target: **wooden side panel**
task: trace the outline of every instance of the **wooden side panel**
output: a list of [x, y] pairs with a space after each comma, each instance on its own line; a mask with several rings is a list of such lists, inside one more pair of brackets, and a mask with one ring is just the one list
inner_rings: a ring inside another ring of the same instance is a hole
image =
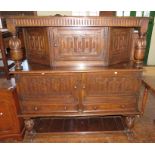
[[130, 57], [131, 53], [132, 39], [133, 29], [131, 28], [111, 28], [110, 31], [110, 49], [109, 53], [110, 51], [109, 58], [109, 64], [114, 64], [122, 62], [129, 61], [131, 56]]
[[102, 28], [96, 27], [88, 27], [82, 28], [78, 27], [72, 28], [65, 27], [61, 28], [55, 28], [50, 30], [53, 31], [54, 39], [53, 48], [54, 52], [53, 54], [54, 60], [53, 65], [56, 66], [62, 66], [66, 65], [71, 66], [76, 65], [81, 63], [81, 62], [87, 65], [94, 65], [94, 62], [99, 65], [107, 65], [108, 45], [107, 46], [108, 40], [108, 28], [106, 27]]
[[48, 42], [47, 29], [45, 28], [25, 28], [24, 31], [25, 46], [27, 55], [27, 59], [31, 62], [33, 63], [37, 63], [41, 64], [50, 65], [49, 47]]

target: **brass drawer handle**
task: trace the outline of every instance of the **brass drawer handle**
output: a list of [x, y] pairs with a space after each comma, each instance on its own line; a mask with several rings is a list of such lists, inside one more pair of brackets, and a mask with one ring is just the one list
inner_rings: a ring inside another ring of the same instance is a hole
[[126, 108], [126, 106], [125, 105], [121, 105], [121, 108]]
[[97, 110], [97, 107], [95, 106], [92, 108], [95, 110]]
[[85, 89], [86, 88], [84, 84], [82, 88]]
[[35, 106], [34, 109], [36, 112], [38, 109], [38, 107]]
[[4, 113], [0, 112], [0, 116], [4, 115], [2, 114]]
[[67, 110], [67, 107], [65, 105], [64, 110]]
[[77, 86], [75, 84], [74, 89], [77, 89]]

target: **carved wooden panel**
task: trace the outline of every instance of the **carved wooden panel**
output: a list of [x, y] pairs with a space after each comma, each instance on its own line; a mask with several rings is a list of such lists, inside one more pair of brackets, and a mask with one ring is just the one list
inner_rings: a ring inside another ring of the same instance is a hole
[[140, 79], [140, 72], [132, 72], [128, 71], [124, 72], [118, 71], [119, 72], [113, 71], [106, 71], [103, 73], [89, 73], [85, 74], [84, 78], [83, 101], [83, 108], [85, 112], [110, 111], [135, 111], [138, 107], [137, 101], [141, 82]]
[[43, 64], [50, 65], [50, 59], [49, 52], [48, 41], [47, 32], [46, 28], [25, 28], [24, 31], [25, 37], [26, 51], [28, 60], [34, 63], [38, 63]]
[[63, 67], [66, 63], [72, 65], [81, 62], [85, 63], [87, 60], [87, 64], [91, 63], [91, 61], [100, 61], [101, 66], [102, 65], [107, 65], [107, 56], [108, 52], [107, 51], [108, 47], [107, 45], [108, 29], [107, 27], [103, 28], [97, 28], [93, 27], [89, 28], [82, 28], [78, 27], [74, 28], [68, 28], [64, 27], [66, 28], [55, 28], [53, 31], [54, 37], [53, 41], [54, 51], [53, 55], [54, 59], [54, 62], [53, 62], [55, 66], [59, 65], [63, 65]]
[[109, 53], [110, 51], [109, 58], [109, 64], [115, 64], [121, 62], [129, 61], [130, 59], [131, 47], [132, 41], [132, 37], [133, 29], [131, 28], [111, 28], [110, 33], [110, 49]]
[[[125, 72], [117, 71], [119, 72], [112, 71], [110, 72], [106, 71], [103, 73], [89, 73], [85, 74], [84, 82], [86, 87], [86, 94], [95, 96], [96, 95], [101, 95], [105, 96], [108, 95], [112, 96], [117, 94], [122, 95], [130, 95], [138, 93], [139, 88], [140, 86], [140, 82], [139, 77], [140, 79], [140, 73], [132, 72], [127, 71]], [[134, 74], [135, 73], [135, 75], [131, 75]]]
[[[57, 111], [65, 111], [65, 105], [66, 107], [71, 105], [70, 109], [75, 109], [79, 101], [79, 93], [77, 87], [78, 82], [80, 75], [72, 74], [64, 74], [66, 75], [61, 74], [47, 75], [36, 74], [33, 74], [29, 75], [21, 75], [19, 78], [18, 85], [17, 85], [21, 106], [23, 110], [28, 110], [32, 111], [32, 106], [35, 113], [39, 108], [41, 112], [56, 110]], [[37, 106], [37, 110], [35, 110], [35, 106]], [[69, 107], [67, 108], [69, 111]], [[46, 109], [50, 108], [49, 109], [49, 110]]]

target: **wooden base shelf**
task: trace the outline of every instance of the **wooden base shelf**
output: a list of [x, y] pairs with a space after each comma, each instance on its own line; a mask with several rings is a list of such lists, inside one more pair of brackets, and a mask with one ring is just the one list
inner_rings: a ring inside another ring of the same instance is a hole
[[124, 122], [122, 117], [120, 116], [112, 117], [109, 116], [105, 117], [97, 117], [87, 118], [83, 117], [65, 118], [40, 118], [35, 120], [35, 122], [34, 129], [36, 133], [50, 133], [57, 134], [57, 133], [61, 134], [61, 133], [65, 134], [65, 133], [69, 134], [74, 133], [72, 134], [78, 133], [82, 134], [83, 133], [88, 133], [101, 132], [122, 131], [126, 129], [126, 126]]

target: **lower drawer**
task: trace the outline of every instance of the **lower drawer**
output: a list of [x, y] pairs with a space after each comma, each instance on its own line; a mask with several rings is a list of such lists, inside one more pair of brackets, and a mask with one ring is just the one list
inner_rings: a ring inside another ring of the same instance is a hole
[[40, 113], [48, 114], [54, 112], [77, 112], [78, 106], [76, 105], [68, 105], [56, 104], [58, 105], [48, 104], [49, 105], [45, 104], [41, 104], [43, 105], [37, 104], [24, 104], [26, 105], [22, 105], [21, 108], [23, 114], [42, 114]]
[[102, 111], [107, 112], [114, 111], [112, 112], [117, 111], [117, 112], [120, 111], [137, 111], [138, 106], [137, 102], [137, 98], [132, 96], [131, 97], [127, 97], [123, 96], [125, 97], [107, 97], [100, 99], [96, 99], [96, 101], [95, 98], [94, 98], [91, 100], [95, 102], [88, 102], [87, 100], [83, 106], [83, 111], [86, 112], [93, 112]]
[[100, 112], [104, 111], [105, 112], [109, 112], [114, 111], [112, 112], [117, 111], [134, 111], [136, 110], [137, 112], [137, 107], [131, 104], [114, 104], [110, 103], [112, 104], [101, 104], [103, 105], [99, 104], [94, 104], [84, 105], [83, 107], [83, 111], [86, 112], [97, 112], [101, 111]]

